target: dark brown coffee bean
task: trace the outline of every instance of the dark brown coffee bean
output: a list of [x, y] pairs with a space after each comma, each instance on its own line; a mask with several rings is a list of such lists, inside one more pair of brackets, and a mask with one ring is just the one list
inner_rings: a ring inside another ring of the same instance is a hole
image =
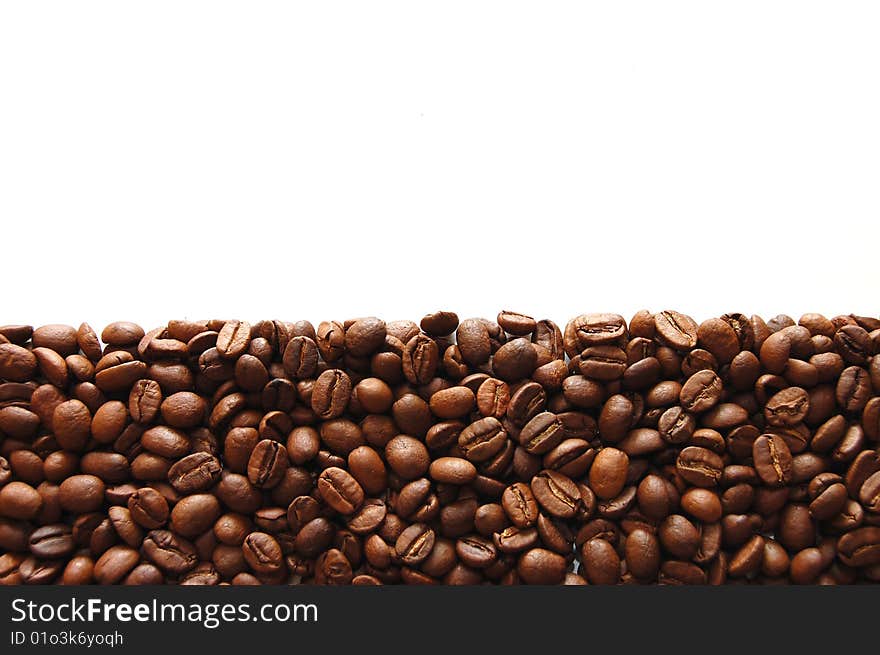
[[456, 485], [466, 485], [473, 481], [477, 475], [477, 469], [471, 462], [465, 459], [456, 457], [441, 457], [431, 462], [429, 469], [429, 475], [434, 482]]
[[625, 544], [625, 558], [628, 569], [635, 577], [642, 581], [650, 581], [655, 580], [659, 570], [661, 559], [660, 545], [655, 535], [647, 530], [635, 529], [628, 535]]
[[764, 483], [769, 486], [783, 486], [791, 482], [792, 472], [792, 457], [789, 449], [784, 440], [776, 434], [765, 434], [756, 439], [753, 446], [753, 457], [756, 471]]
[[364, 500], [364, 493], [362, 488], [354, 478], [345, 470], [337, 467], [331, 467], [323, 471], [318, 478], [317, 487], [318, 492], [326, 503], [337, 512], [344, 515], [352, 514], [359, 509]]
[[133, 547], [117, 545], [110, 548], [101, 555], [95, 563], [94, 568], [94, 576], [99, 584], [118, 584], [136, 566], [140, 559], [140, 554]]
[[722, 459], [715, 453], [705, 448], [696, 446], [689, 446], [681, 451], [676, 462], [676, 470], [681, 477], [691, 484], [701, 487], [712, 487], [718, 484], [724, 467]]
[[402, 355], [402, 361], [403, 373], [410, 383], [419, 385], [428, 383], [435, 375], [440, 358], [438, 346], [434, 340], [424, 334], [417, 334], [407, 342]]
[[685, 383], [681, 389], [680, 398], [681, 405], [684, 410], [694, 413], [700, 413], [710, 409], [717, 404], [721, 397], [722, 391], [722, 381], [714, 371], [705, 369], [695, 372]]
[[485, 417], [474, 422], [463, 429], [460, 433], [458, 439], [458, 446], [469, 461], [476, 462], [483, 462], [497, 454], [504, 446], [507, 439], [507, 435], [500, 421], [492, 417]]
[[241, 548], [244, 558], [248, 565], [255, 573], [267, 575], [280, 571], [283, 564], [283, 556], [281, 548], [276, 540], [272, 535], [262, 532], [253, 532], [245, 538]]
[[402, 531], [396, 541], [394, 549], [396, 556], [402, 564], [409, 566], [416, 566], [427, 558], [434, 546], [435, 540], [435, 532], [425, 524], [416, 523]]
[[577, 514], [581, 499], [581, 494], [576, 484], [569, 477], [554, 471], [544, 470], [533, 478], [530, 485], [533, 494], [538, 503], [551, 515], [562, 518], [569, 518]]
[[457, 314], [447, 311], [439, 311], [427, 315], [421, 319], [420, 326], [422, 330], [430, 336], [435, 337], [441, 337], [446, 336], [454, 332], [458, 325], [459, 320]]
[[537, 500], [528, 484], [518, 482], [506, 488], [501, 498], [502, 506], [507, 516], [514, 525], [520, 528], [526, 528], [534, 525], [538, 519], [539, 511]]
[[679, 350], [684, 350], [692, 348], [697, 344], [698, 332], [698, 327], [695, 321], [688, 316], [672, 310], [665, 310], [655, 315], [655, 324], [657, 335], [661, 341], [670, 347]]
[[28, 548], [34, 556], [44, 559], [59, 559], [68, 557], [77, 547], [70, 527], [65, 524], [53, 524], [40, 527], [32, 532], [28, 540]]
[[92, 475], [75, 475], [64, 480], [59, 487], [59, 500], [63, 509], [70, 512], [81, 514], [96, 511], [101, 507], [104, 501], [105, 483], [99, 478]]
[[168, 480], [177, 491], [183, 494], [192, 494], [210, 489], [219, 478], [222, 471], [222, 466], [219, 460], [209, 453], [197, 452], [180, 459], [172, 465], [168, 472]]
[[177, 576], [192, 570], [198, 563], [198, 558], [194, 546], [188, 541], [167, 530], [153, 530], [146, 535], [142, 548], [143, 556], [155, 565], [165, 573]]
[[602, 448], [596, 456], [590, 469], [589, 479], [592, 490], [602, 499], [609, 499], [618, 495], [622, 490], [625, 484], [628, 471], [629, 459], [625, 453], [615, 448]]
[[279, 442], [269, 439], [263, 439], [257, 443], [250, 456], [247, 467], [248, 478], [257, 488], [270, 489], [279, 483], [289, 465], [287, 451]]
[[195, 538], [210, 529], [221, 514], [221, 504], [215, 496], [208, 494], [194, 494], [180, 499], [174, 506], [170, 514], [170, 524], [175, 533], [187, 538]]
[[620, 578], [620, 559], [614, 548], [608, 541], [598, 538], [594, 538], [583, 544], [581, 555], [587, 578], [591, 584], [602, 585], [617, 584]]
[[338, 369], [332, 369], [323, 372], [316, 381], [311, 396], [311, 408], [322, 419], [331, 419], [341, 416], [348, 404], [352, 390], [351, 380], [346, 373]]
[[497, 559], [498, 555], [496, 547], [492, 541], [484, 537], [474, 535], [460, 538], [456, 541], [455, 548], [456, 553], [460, 561], [467, 566], [474, 569], [485, 569], [492, 565]]
[[169, 509], [168, 504], [164, 496], [151, 487], [142, 487], [133, 493], [129, 498], [127, 504], [133, 520], [145, 528], [153, 530], [165, 524], [169, 516]]

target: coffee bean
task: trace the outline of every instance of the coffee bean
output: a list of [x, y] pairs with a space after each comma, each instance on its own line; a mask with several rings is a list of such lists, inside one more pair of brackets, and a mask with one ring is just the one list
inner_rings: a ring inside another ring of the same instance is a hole
[[99, 584], [115, 584], [122, 580], [134, 567], [140, 559], [138, 551], [128, 546], [113, 546], [106, 551], [101, 556], [96, 562], [94, 568], [94, 576]]
[[455, 549], [458, 558], [467, 566], [474, 569], [485, 569], [492, 565], [497, 559], [498, 555], [497, 550], [493, 542], [484, 537], [478, 536], [468, 536], [457, 539]]
[[774, 434], [766, 434], [757, 438], [753, 445], [753, 456], [755, 468], [762, 481], [769, 486], [783, 486], [790, 482], [792, 474], [792, 457], [788, 447], [782, 438]]
[[722, 391], [722, 381], [714, 371], [703, 369], [690, 376], [683, 386], [680, 393], [680, 401], [683, 409], [692, 413], [700, 413], [710, 409], [717, 404], [721, 397]]
[[59, 559], [69, 556], [77, 547], [70, 527], [64, 524], [51, 524], [37, 528], [31, 534], [28, 541], [28, 548], [35, 557], [46, 559]]
[[405, 566], [416, 566], [427, 558], [434, 546], [435, 540], [435, 532], [426, 525], [416, 523], [402, 531], [396, 541], [394, 549], [396, 556]]
[[502, 506], [507, 516], [514, 525], [520, 528], [526, 528], [532, 526], [537, 522], [539, 514], [538, 503], [530, 487], [524, 483], [518, 482], [506, 488], [502, 496]]
[[337, 369], [332, 369], [324, 372], [318, 377], [311, 395], [311, 405], [314, 412], [322, 419], [329, 419], [341, 416], [349, 401], [352, 389], [351, 380], [345, 372]]
[[703, 487], [713, 487], [719, 482], [723, 469], [723, 461], [717, 454], [705, 448], [696, 446], [690, 446], [685, 448], [680, 452], [676, 462], [676, 470], [683, 479], [696, 486]]
[[544, 454], [556, 447], [565, 438], [565, 431], [561, 421], [556, 415], [550, 412], [543, 412], [536, 415], [525, 424], [520, 432], [518, 440], [525, 450], [531, 454]]
[[435, 341], [426, 335], [418, 334], [407, 342], [402, 355], [402, 362], [403, 372], [408, 381], [414, 384], [425, 384], [433, 378], [436, 372], [439, 361], [439, 350]]
[[469, 461], [476, 462], [483, 462], [497, 454], [504, 446], [507, 439], [507, 435], [500, 421], [492, 417], [485, 417], [474, 422], [463, 429], [460, 433], [458, 439], [458, 446]]
[[317, 489], [324, 501], [333, 509], [343, 515], [349, 515], [359, 509], [364, 500], [364, 493], [362, 488], [354, 478], [345, 470], [337, 467], [331, 467], [323, 471], [318, 478]]
[[194, 568], [199, 561], [194, 546], [188, 541], [167, 530], [153, 530], [146, 535], [143, 545], [143, 553], [146, 558], [164, 572], [175, 576], [180, 575]]
[[625, 453], [615, 448], [603, 448], [597, 454], [590, 469], [589, 479], [591, 487], [600, 498], [607, 499], [617, 496], [622, 490], [625, 484], [628, 471], [629, 459]]
[[606, 540], [599, 538], [594, 538], [583, 544], [581, 556], [587, 578], [591, 584], [598, 585], [616, 584], [620, 577], [620, 559], [613, 546]]
[[151, 487], [144, 487], [135, 491], [129, 498], [127, 504], [133, 520], [147, 529], [155, 529], [164, 525], [169, 516], [169, 509], [168, 504], [164, 496]]
[[672, 348], [683, 350], [692, 348], [697, 344], [698, 327], [695, 321], [688, 316], [672, 310], [665, 310], [655, 315], [655, 326], [657, 334], [661, 341]]
[[427, 315], [421, 319], [420, 326], [423, 331], [430, 336], [435, 337], [441, 337], [446, 336], [454, 332], [458, 325], [459, 320], [457, 315], [453, 312], [443, 311], [439, 311]]
[[408, 480], [420, 477], [428, 471], [430, 463], [430, 457], [426, 447], [420, 440], [404, 435], [398, 435], [389, 441], [385, 448], [385, 457], [391, 470], [403, 479]]
[[576, 514], [581, 500], [581, 494], [576, 484], [569, 477], [554, 471], [544, 470], [532, 479], [530, 486], [536, 500], [547, 512], [554, 516], [562, 518], [570, 518]]
[[660, 545], [654, 534], [646, 530], [636, 528], [627, 537], [625, 545], [625, 558], [629, 571], [638, 579], [644, 581], [650, 581], [655, 579], [659, 570], [661, 559]]
[[168, 479], [175, 490], [183, 494], [192, 494], [210, 489], [219, 478], [222, 471], [222, 466], [219, 460], [208, 452], [198, 452], [189, 455], [175, 462], [168, 471]]
[[270, 489], [279, 483], [289, 465], [287, 450], [279, 442], [269, 439], [263, 439], [257, 443], [252, 452], [248, 461], [247, 468], [248, 478], [252, 484], [259, 488]]
[[465, 459], [456, 457], [441, 457], [431, 462], [429, 469], [430, 478], [437, 482], [456, 485], [463, 485], [468, 484], [476, 478], [477, 474], [477, 469], [471, 462]]

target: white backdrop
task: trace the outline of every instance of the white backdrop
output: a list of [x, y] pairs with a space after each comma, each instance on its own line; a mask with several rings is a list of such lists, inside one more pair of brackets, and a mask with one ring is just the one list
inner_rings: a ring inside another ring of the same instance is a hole
[[880, 204], [880, 4], [873, 2], [448, 2], [175, 2], [4, 2], [0, 7], [0, 192], [2, 295], [0, 323], [90, 322], [98, 329], [114, 318], [140, 321], [147, 327], [174, 317], [339, 318], [368, 314], [413, 319], [439, 307], [489, 317], [504, 307], [562, 321], [583, 311], [679, 308], [699, 319], [727, 311], [798, 316], [804, 312], [880, 314], [878, 247]]

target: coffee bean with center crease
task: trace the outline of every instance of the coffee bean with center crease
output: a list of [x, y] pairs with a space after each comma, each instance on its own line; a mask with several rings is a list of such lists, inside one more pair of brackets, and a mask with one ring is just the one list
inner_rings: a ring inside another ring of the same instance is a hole
[[558, 445], [565, 438], [565, 431], [561, 421], [556, 415], [550, 412], [543, 412], [536, 415], [525, 424], [519, 434], [518, 441], [528, 453], [538, 455], [546, 453]]
[[235, 359], [246, 351], [251, 339], [251, 327], [247, 322], [234, 320], [225, 323], [219, 331], [217, 338], [216, 346], [217, 350], [221, 357], [228, 359]]
[[28, 542], [29, 551], [36, 557], [47, 559], [59, 559], [70, 555], [77, 547], [70, 527], [64, 524], [50, 524], [38, 528], [31, 533]]
[[500, 421], [493, 417], [485, 417], [470, 424], [461, 431], [458, 438], [458, 445], [467, 460], [474, 462], [483, 462], [494, 456], [503, 448], [507, 439], [507, 435]]
[[507, 487], [502, 496], [502, 505], [511, 522], [517, 527], [524, 528], [534, 525], [538, 519], [539, 513], [539, 507], [531, 488], [523, 482], [518, 482]]
[[687, 315], [671, 310], [666, 310], [655, 314], [655, 325], [658, 338], [667, 345], [678, 350], [684, 350], [692, 348], [697, 344], [698, 327], [695, 321]]
[[808, 413], [810, 406], [809, 396], [804, 389], [797, 387], [788, 387], [772, 396], [767, 402], [764, 409], [764, 414], [768, 424], [775, 427], [794, 426], [801, 422]]
[[274, 537], [264, 532], [252, 532], [245, 539], [242, 545], [242, 552], [247, 563], [254, 572], [260, 574], [271, 574], [281, 570], [283, 563], [283, 554], [280, 546]]
[[576, 484], [568, 477], [555, 471], [545, 470], [532, 478], [530, 486], [533, 494], [539, 505], [552, 515], [561, 518], [571, 518], [577, 514], [581, 501], [581, 494]]
[[345, 470], [337, 467], [332, 467], [324, 470], [317, 479], [317, 490], [323, 500], [334, 510], [343, 515], [350, 515], [359, 509], [364, 500], [364, 492], [359, 483]]
[[455, 551], [461, 562], [470, 567], [476, 569], [485, 569], [492, 565], [497, 559], [498, 555], [496, 547], [492, 541], [484, 537], [474, 535], [460, 538], [456, 541]]
[[189, 571], [197, 565], [198, 559], [195, 548], [192, 543], [167, 530], [153, 530], [147, 534], [143, 543], [142, 550], [144, 557], [166, 573], [177, 576]]
[[219, 478], [222, 471], [222, 466], [219, 460], [208, 452], [198, 452], [189, 455], [175, 462], [168, 471], [168, 479], [175, 490], [183, 494], [191, 494], [210, 489]]
[[789, 449], [784, 440], [780, 436], [773, 434], [764, 434], [757, 438], [753, 445], [753, 457], [755, 469], [764, 484], [773, 487], [787, 485], [792, 479], [792, 457]]
[[680, 394], [680, 402], [683, 409], [692, 413], [700, 413], [710, 409], [718, 403], [721, 398], [722, 390], [722, 381], [714, 371], [703, 369], [691, 375], [682, 387]]
[[314, 341], [306, 336], [297, 336], [289, 341], [284, 351], [282, 363], [285, 371], [291, 378], [295, 380], [311, 378], [317, 370], [318, 362], [318, 348]]
[[138, 423], [146, 424], [152, 422], [157, 415], [162, 401], [162, 392], [159, 383], [153, 380], [140, 380], [135, 383], [129, 395], [129, 412], [133, 420]]
[[488, 378], [481, 383], [476, 392], [476, 402], [478, 410], [484, 417], [493, 417], [500, 420], [506, 413], [509, 405], [510, 399], [509, 387], [507, 383], [495, 378]]
[[676, 461], [676, 471], [684, 480], [698, 487], [713, 487], [720, 481], [724, 466], [723, 461], [719, 455], [705, 448], [697, 446], [688, 446], [680, 452]]
[[128, 508], [135, 522], [148, 529], [155, 529], [164, 525], [169, 516], [168, 502], [163, 495], [153, 488], [149, 487], [144, 487], [135, 491], [128, 499]]
[[252, 484], [259, 488], [270, 489], [279, 483], [289, 465], [289, 461], [286, 449], [282, 444], [271, 439], [263, 439], [257, 443], [250, 456], [247, 467], [248, 478]]
[[397, 538], [394, 547], [395, 554], [402, 564], [409, 566], [416, 566], [428, 557], [435, 544], [435, 533], [430, 527], [424, 524], [415, 523], [403, 530]]
[[407, 342], [403, 352], [402, 359], [403, 372], [406, 378], [410, 383], [419, 385], [428, 383], [435, 375], [439, 361], [439, 350], [435, 341], [426, 335], [418, 333]]
[[352, 384], [350, 378], [345, 372], [338, 369], [330, 369], [322, 373], [316, 381], [311, 396], [311, 408], [320, 418], [325, 420], [340, 417], [348, 405], [352, 389]]

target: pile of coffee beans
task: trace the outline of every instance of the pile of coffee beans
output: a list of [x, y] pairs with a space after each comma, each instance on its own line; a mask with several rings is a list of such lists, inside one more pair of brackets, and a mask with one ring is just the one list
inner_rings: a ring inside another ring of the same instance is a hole
[[175, 321], [147, 332], [134, 322], [114, 322], [97, 335], [89, 325], [0, 326], [0, 583], [7, 584], [510, 584], [787, 584], [880, 582], [880, 320], [856, 315], [763, 318], [733, 313], [699, 323], [677, 311], [638, 311], [629, 322], [617, 314], [583, 314], [563, 325], [504, 310], [493, 321], [440, 311], [415, 321], [365, 318], [321, 323], [229, 320]]

